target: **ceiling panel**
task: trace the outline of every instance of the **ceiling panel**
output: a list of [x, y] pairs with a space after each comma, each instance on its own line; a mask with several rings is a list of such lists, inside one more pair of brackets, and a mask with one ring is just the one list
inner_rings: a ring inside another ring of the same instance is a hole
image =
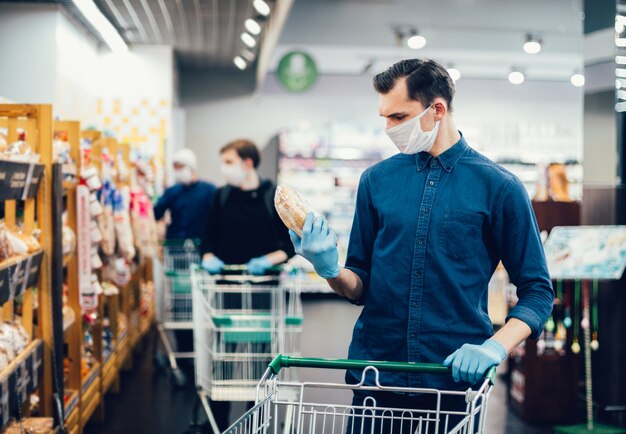
[[[245, 47], [240, 38], [246, 19], [256, 17], [251, 0], [94, 0], [99, 8], [118, 30], [129, 45], [170, 45], [174, 48], [181, 69], [206, 69], [211, 68], [234, 69], [233, 60]], [[60, 4], [90, 32], [99, 39], [96, 32], [82, 17], [70, 0], [13, 0], [13, 2], [35, 2]], [[265, 0], [273, 10], [276, 5], [276, 0]], [[262, 44], [258, 36], [256, 49]], [[262, 26], [267, 25], [261, 21]]]

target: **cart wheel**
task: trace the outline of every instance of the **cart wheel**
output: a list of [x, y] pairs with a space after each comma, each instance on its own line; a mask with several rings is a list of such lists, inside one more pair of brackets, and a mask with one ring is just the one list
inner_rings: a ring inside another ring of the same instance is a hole
[[153, 357], [153, 366], [158, 370], [163, 371], [167, 370], [167, 369], [169, 365], [169, 361], [167, 355], [160, 351], [156, 351]]
[[184, 373], [179, 369], [177, 368], [178, 369], [173, 369], [171, 373], [171, 378], [173, 385], [177, 387], [181, 387], [185, 385], [186, 383], [186, 377]]

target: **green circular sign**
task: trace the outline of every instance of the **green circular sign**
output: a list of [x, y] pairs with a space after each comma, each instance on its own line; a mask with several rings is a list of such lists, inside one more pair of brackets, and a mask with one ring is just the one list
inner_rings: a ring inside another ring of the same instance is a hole
[[312, 86], [316, 81], [318, 76], [317, 68], [314, 61], [311, 56], [304, 52], [300, 51], [294, 51], [284, 55], [280, 61], [278, 67], [278, 77], [281, 84], [288, 90], [294, 92], [301, 92], [306, 90]]

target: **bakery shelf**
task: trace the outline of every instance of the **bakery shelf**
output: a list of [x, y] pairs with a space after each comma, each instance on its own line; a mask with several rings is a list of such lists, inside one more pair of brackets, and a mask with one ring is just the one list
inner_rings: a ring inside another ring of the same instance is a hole
[[98, 383], [100, 372], [101, 367], [99, 363], [95, 363], [93, 367], [83, 379], [82, 386], [82, 395], [84, 401], [95, 384]]
[[63, 318], [63, 331], [65, 335], [71, 328], [75, 323], [76, 319], [76, 315], [71, 310], [71, 314], [64, 313]]
[[66, 403], [64, 407], [65, 423], [67, 427], [71, 427], [78, 424], [79, 412], [79, 391], [73, 391]]
[[101, 385], [100, 376], [100, 364], [95, 364], [94, 366], [85, 378], [82, 388], [81, 407], [81, 424], [84, 426], [91, 417], [98, 406], [99, 406], [101, 397], [100, 390]]
[[[43, 352], [44, 348], [42, 340], [38, 339], [30, 343], [4, 370], [0, 371], [0, 399], [4, 402], [9, 402], [8, 409], [0, 405], [0, 427], [4, 428], [10, 421], [11, 415], [18, 411], [18, 405], [21, 406], [29, 399], [31, 394], [38, 386], [43, 373]], [[18, 399], [9, 399], [13, 394], [17, 394]]]
[[26, 290], [36, 285], [38, 281], [41, 262], [43, 256], [43, 252], [38, 252], [24, 257], [16, 261], [6, 265], [0, 269], [0, 306], [15, 297], [19, 296]]
[[35, 197], [44, 171], [44, 165], [7, 160], [0, 160], [0, 201], [15, 200], [23, 200]]
[[106, 393], [111, 387], [113, 385], [118, 374], [118, 367], [117, 358], [115, 350], [114, 350], [106, 354], [103, 362], [102, 377], [102, 387], [103, 393]]

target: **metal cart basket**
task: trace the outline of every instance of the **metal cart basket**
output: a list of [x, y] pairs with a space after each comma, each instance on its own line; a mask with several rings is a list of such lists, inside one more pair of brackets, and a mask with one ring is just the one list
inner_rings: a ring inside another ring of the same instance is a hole
[[[277, 433], [281, 432], [297, 434], [312, 433], [338, 434], [349, 433], [387, 434], [406, 433], [436, 433], [457, 434], [484, 433], [488, 400], [495, 378], [495, 367], [489, 371], [484, 381], [476, 390], [456, 391], [391, 387], [380, 385], [378, 373], [384, 371], [435, 373], [450, 375], [450, 369], [441, 365], [393, 362], [381, 362], [304, 358], [279, 355], [269, 365], [258, 385], [256, 405], [247, 412], [224, 433], [230, 434]], [[366, 398], [362, 406], [343, 405], [314, 402], [310, 399], [311, 391], [320, 388], [332, 391], [345, 390], [383, 391], [400, 393], [430, 395], [436, 404], [432, 407], [423, 409], [407, 408], [386, 408], [377, 406], [374, 398]], [[354, 385], [317, 382], [300, 383], [284, 379], [281, 369], [292, 367], [339, 369], [362, 369], [361, 383]], [[451, 396], [464, 398], [465, 408], [454, 411], [443, 409], [442, 401]], [[373, 375], [375, 379], [374, 386], [367, 386], [365, 381], [366, 375]]]
[[192, 271], [193, 316], [196, 380], [200, 401], [215, 432], [218, 432], [207, 399], [215, 401], [255, 401], [258, 381], [265, 371], [267, 366], [277, 354], [298, 355], [300, 334], [302, 330], [302, 310], [299, 287], [286, 275], [253, 276], [245, 274], [247, 268], [240, 266], [227, 266], [221, 276], [212, 276], [195, 266]]
[[179, 349], [175, 351], [171, 340], [171, 333], [186, 330], [191, 334], [193, 329], [192, 304], [191, 266], [200, 264], [200, 257], [196, 244], [191, 239], [183, 242], [169, 242], [163, 246], [163, 256], [164, 280], [163, 291], [157, 296], [157, 310], [156, 314], [158, 335], [165, 354], [158, 351], [155, 355], [155, 363], [160, 367], [170, 366], [173, 383], [181, 387], [185, 382], [185, 376], [179, 368], [176, 359], [189, 358], [196, 356], [193, 351], [183, 352]]

